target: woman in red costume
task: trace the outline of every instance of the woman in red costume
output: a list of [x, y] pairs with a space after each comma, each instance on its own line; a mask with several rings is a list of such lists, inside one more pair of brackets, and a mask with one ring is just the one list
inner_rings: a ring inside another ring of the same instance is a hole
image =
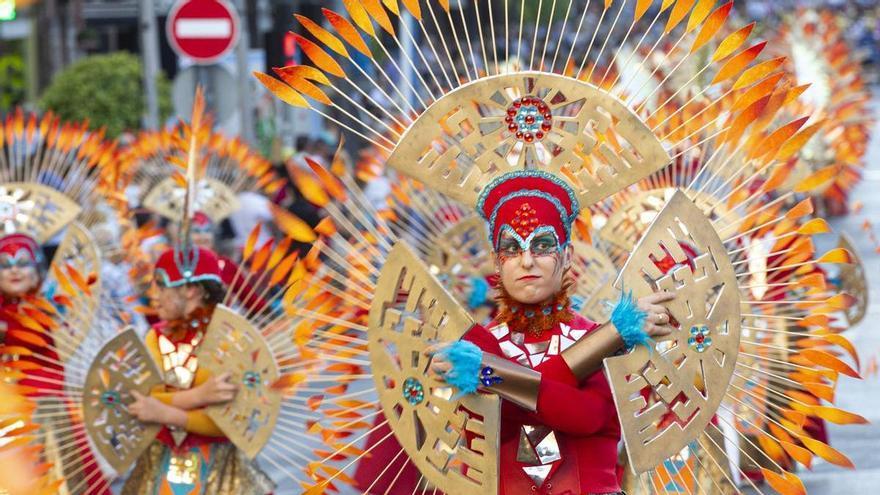
[[61, 390], [64, 379], [63, 369], [59, 364], [57, 353], [52, 349], [52, 339], [48, 335], [50, 329], [46, 328], [42, 332], [24, 325], [21, 320], [27, 310], [33, 310], [33, 304], [43, 280], [42, 270], [43, 258], [41, 247], [30, 236], [20, 233], [5, 235], [0, 241], [0, 328], [3, 336], [1, 340], [7, 350], [22, 349], [27, 356], [20, 356], [16, 353], [5, 354], [6, 359], [22, 359], [38, 364], [39, 368], [24, 370], [28, 377], [19, 382], [22, 386], [37, 388], [36, 396], [52, 395], [52, 390]]
[[567, 275], [572, 261], [571, 226], [580, 209], [571, 189], [551, 174], [537, 171], [518, 171], [504, 175], [483, 191], [479, 201], [479, 212], [488, 223], [496, 259], [500, 313], [488, 327], [475, 327], [460, 341], [445, 348], [426, 351], [434, 355], [431, 369], [463, 392], [496, 393], [502, 397], [500, 463], [500, 494], [505, 495], [529, 493], [564, 495], [621, 493], [616, 473], [620, 428], [608, 381], [600, 368], [602, 358], [670, 332], [668, 312], [659, 304], [672, 298], [672, 294], [660, 293], [635, 301], [624, 293], [608, 324], [600, 325], [572, 312], [567, 291], [571, 283]]
[[155, 388], [148, 397], [132, 392], [136, 400], [128, 410], [141, 421], [164, 425], [157, 440], [142, 454], [121, 493], [134, 495], [199, 494], [247, 494], [262, 495], [272, 491], [272, 482], [230, 442], [204, 411], [204, 407], [232, 400], [236, 387], [229, 383], [227, 374], [213, 377], [199, 365], [196, 355], [216, 305], [220, 303], [225, 293], [218, 256], [207, 248], [196, 246], [189, 250], [169, 249], [160, 256], [155, 266], [153, 304], [161, 321], [152, 327], [146, 337], [146, 345], [161, 369], [165, 383]]

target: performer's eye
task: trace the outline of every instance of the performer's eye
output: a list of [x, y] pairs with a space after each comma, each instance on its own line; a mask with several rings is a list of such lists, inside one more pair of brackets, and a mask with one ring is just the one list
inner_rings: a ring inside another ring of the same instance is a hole
[[534, 255], [546, 255], [551, 254], [556, 251], [557, 245], [555, 238], [551, 235], [544, 235], [533, 240], [531, 244], [531, 250]]
[[514, 240], [501, 240], [499, 247], [499, 254], [506, 257], [513, 257], [517, 256], [522, 252], [521, 248], [518, 243]]

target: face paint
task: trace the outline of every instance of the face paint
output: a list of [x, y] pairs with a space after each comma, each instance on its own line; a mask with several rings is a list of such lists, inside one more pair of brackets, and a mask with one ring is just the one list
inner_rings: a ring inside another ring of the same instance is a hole
[[561, 247], [552, 228], [546, 228], [540, 227], [524, 240], [514, 232], [506, 229], [502, 231], [497, 252], [498, 256], [505, 260], [518, 257], [527, 250], [536, 257], [552, 256], [561, 253]]
[[29, 252], [24, 249], [20, 250], [13, 256], [6, 254], [0, 254], [0, 270], [6, 270], [14, 268], [21, 268], [36, 267], [36, 262], [31, 257]]
[[523, 304], [538, 304], [551, 299], [562, 289], [564, 257], [564, 252], [552, 229], [546, 230], [539, 228], [526, 239], [519, 238], [515, 232], [503, 232], [499, 244], [497, 259], [501, 284], [512, 299]]
[[38, 287], [40, 280], [37, 264], [27, 249], [20, 249], [12, 256], [6, 253], [0, 254], [0, 292], [9, 297], [21, 297], [33, 291]]

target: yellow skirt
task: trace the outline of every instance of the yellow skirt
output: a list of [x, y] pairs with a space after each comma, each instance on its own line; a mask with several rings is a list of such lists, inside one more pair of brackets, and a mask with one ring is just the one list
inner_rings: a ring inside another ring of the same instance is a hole
[[272, 492], [274, 488], [272, 481], [250, 460], [230, 442], [223, 442], [195, 447], [183, 452], [175, 451], [158, 441], [154, 441], [138, 460], [130, 476], [123, 486], [121, 495], [180, 495], [265, 495]]

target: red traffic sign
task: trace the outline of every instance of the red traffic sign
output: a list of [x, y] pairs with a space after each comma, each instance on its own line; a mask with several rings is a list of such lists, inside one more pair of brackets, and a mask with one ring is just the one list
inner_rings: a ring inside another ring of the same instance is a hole
[[172, 47], [178, 55], [191, 58], [198, 64], [211, 64], [226, 54], [235, 46], [239, 33], [239, 17], [234, 8], [225, 0], [189, 0], [176, 3], [172, 8], [166, 21], [166, 33]]

